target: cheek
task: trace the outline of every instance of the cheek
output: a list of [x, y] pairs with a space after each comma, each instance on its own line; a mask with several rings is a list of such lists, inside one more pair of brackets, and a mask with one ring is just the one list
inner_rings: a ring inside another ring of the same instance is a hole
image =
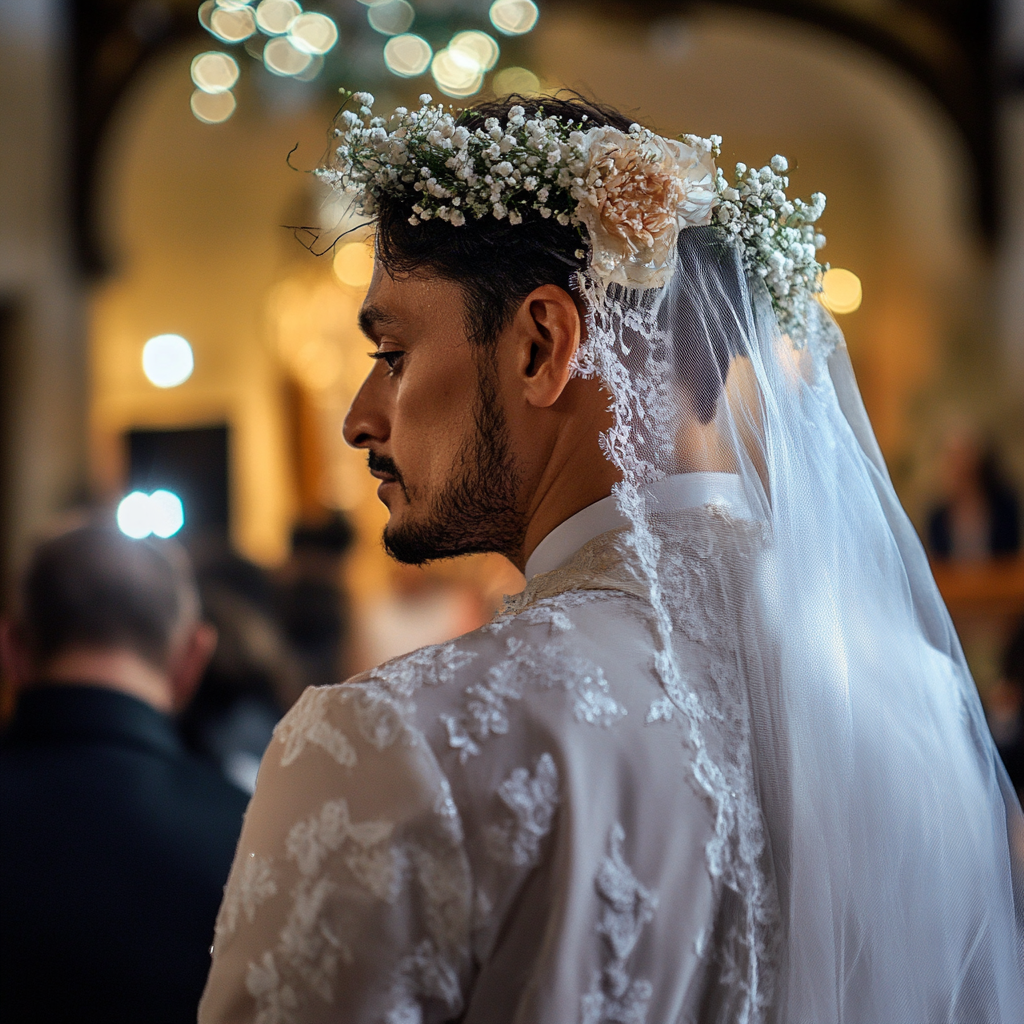
[[433, 361], [428, 365], [411, 368], [400, 380], [394, 406], [391, 439], [394, 456], [410, 491], [434, 490], [450, 477], [466, 437], [475, 429], [473, 413], [477, 399], [477, 380], [475, 366], [470, 362], [468, 366], [448, 361]]

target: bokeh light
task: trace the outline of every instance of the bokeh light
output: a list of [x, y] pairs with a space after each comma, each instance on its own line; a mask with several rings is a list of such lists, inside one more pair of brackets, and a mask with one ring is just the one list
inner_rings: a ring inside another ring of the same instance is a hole
[[469, 30], [457, 33], [450, 42], [448, 48], [453, 54], [459, 54], [474, 62], [479, 69], [484, 72], [491, 70], [497, 62], [500, 55], [500, 50], [496, 41], [486, 33], [478, 30]]
[[490, 8], [490, 20], [498, 30], [509, 35], [520, 35], [528, 32], [535, 26], [539, 13], [537, 6], [532, 0], [494, 0]]
[[819, 296], [821, 303], [834, 314], [846, 314], [854, 312], [860, 307], [862, 300], [862, 285], [860, 280], [853, 272], [840, 268], [831, 268], [822, 276], [822, 290]]
[[431, 63], [431, 71], [438, 86], [445, 94], [454, 97], [466, 97], [474, 94], [481, 89], [483, 82], [483, 73], [477, 64], [462, 53], [445, 49], [436, 53]]
[[537, 76], [531, 71], [525, 68], [517, 66], [512, 66], [503, 69], [495, 74], [492, 85], [496, 95], [506, 95], [512, 93], [517, 93], [526, 96], [534, 95], [540, 91], [540, 82]]
[[348, 242], [338, 248], [333, 261], [333, 270], [339, 281], [351, 287], [364, 289], [369, 285], [373, 270], [373, 252], [370, 246], [363, 241]]
[[191, 377], [194, 367], [194, 358], [192, 348], [186, 339], [176, 334], [163, 334], [152, 337], [145, 343], [142, 353], [142, 364], [145, 375], [155, 386], [162, 388], [172, 388], [180, 385]]
[[217, 51], [209, 51], [196, 55], [191, 64], [191, 77], [197, 88], [209, 94], [216, 94], [226, 92], [234, 86], [239, 76], [239, 67], [234, 58], [227, 54]]
[[268, 70], [277, 75], [284, 77], [298, 76], [308, 68], [312, 60], [312, 56], [295, 48], [287, 37], [279, 36], [269, 40], [266, 44], [263, 51], [263, 61]]
[[256, 20], [253, 12], [248, 6], [242, 6], [235, 8], [225, 8], [219, 4], [210, 12], [210, 31], [224, 42], [235, 43], [245, 40], [256, 31]]
[[322, 55], [330, 51], [337, 43], [339, 36], [338, 30], [333, 20], [322, 14], [311, 12], [298, 15], [288, 26], [288, 39], [297, 50], [312, 55]]
[[429, 43], [418, 35], [407, 33], [395, 36], [388, 40], [384, 48], [384, 57], [386, 65], [391, 72], [402, 77], [413, 77], [423, 74], [429, 67], [433, 52]]
[[196, 88], [190, 99], [191, 110], [196, 118], [206, 124], [216, 124], [224, 122], [230, 118], [236, 109], [236, 100], [234, 95], [231, 91], [215, 94], [211, 94]]
[[287, 32], [293, 19], [302, 13], [300, 4], [293, 0], [261, 0], [256, 10], [256, 21], [262, 31], [268, 35], [282, 35]]
[[116, 521], [121, 532], [134, 539], [142, 539], [154, 535], [162, 539], [167, 539], [179, 532], [184, 524], [184, 512], [183, 503], [177, 495], [165, 489], [159, 489], [150, 494], [140, 491], [133, 491], [123, 498], [117, 508]]
[[411, 26], [415, 18], [415, 11], [411, 4], [404, 0], [385, 0], [368, 8], [367, 17], [370, 24], [376, 31], [386, 35], [398, 35], [406, 32]]

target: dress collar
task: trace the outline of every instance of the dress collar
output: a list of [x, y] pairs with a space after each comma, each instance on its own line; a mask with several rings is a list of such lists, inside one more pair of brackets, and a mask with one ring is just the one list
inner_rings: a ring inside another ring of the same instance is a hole
[[[629, 519], [620, 510], [613, 494], [586, 507], [553, 529], [540, 543], [527, 561], [525, 572], [526, 579], [559, 568], [585, 544], [604, 533], [629, 525]], [[694, 472], [666, 477], [647, 488], [646, 494], [653, 511], [700, 507], [706, 505], [724, 506], [740, 517], [748, 515], [739, 475], [717, 472]]]

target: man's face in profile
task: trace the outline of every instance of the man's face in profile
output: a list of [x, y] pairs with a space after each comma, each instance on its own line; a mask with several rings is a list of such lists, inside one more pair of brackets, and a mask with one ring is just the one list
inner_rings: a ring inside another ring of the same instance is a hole
[[374, 347], [374, 365], [351, 405], [343, 433], [348, 444], [369, 450], [369, 471], [381, 481], [377, 494], [391, 514], [383, 536], [388, 551], [400, 561], [417, 564], [437, 558], [490, 550], [510, 555], [521, 545], [526, 522], [517, 507], [518, 477], [507, 428], [497, 366], [492, 352], [472, 343], [467, 335], [464, 292], [458, 284], [430, 275], [390, 277], [378, 261], [360, 315], [360, 325]]

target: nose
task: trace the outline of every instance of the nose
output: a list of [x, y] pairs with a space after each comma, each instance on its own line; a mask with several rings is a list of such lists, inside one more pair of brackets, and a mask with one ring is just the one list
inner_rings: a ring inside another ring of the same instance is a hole
[[390, 434], [390, 423], [384, 391], [379, 385], [383, 363], [378, 362], [367, 376], [352, 402], [343, 425], [343, 436], [347, 444], [355, 448], [367, 448], [376, 443], [386, 442]]

